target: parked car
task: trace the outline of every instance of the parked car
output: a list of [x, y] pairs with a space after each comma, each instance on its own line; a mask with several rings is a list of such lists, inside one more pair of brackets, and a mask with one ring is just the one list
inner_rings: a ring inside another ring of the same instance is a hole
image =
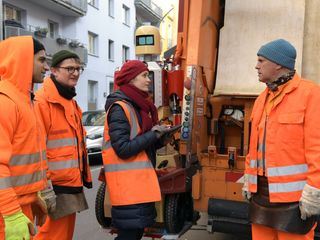
[[102, 164], [102, 157], [101, 153], [102, 151], [103, 135], [104, 129], [105, 115], [106, 115], [104, 110], [98, 110], [94, 111], [88, 111], [84, 112], [82, 118], [82, 122], [85, 128], [87, 133], [86, 136], [86, 143], [89, 160], [90, 165], [91, 164]]

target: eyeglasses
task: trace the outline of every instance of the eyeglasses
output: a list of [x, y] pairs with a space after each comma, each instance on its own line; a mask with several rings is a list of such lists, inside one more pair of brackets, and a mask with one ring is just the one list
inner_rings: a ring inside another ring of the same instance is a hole
[[83, 74], [81, 73], [85, 70], [84, 69], [83, 67], [56, 67], [58, 68], [62, 68], [67, 70], [69, 74], [72, 74], [76, 71], [78, 71], [80, 75], [81, 74]]

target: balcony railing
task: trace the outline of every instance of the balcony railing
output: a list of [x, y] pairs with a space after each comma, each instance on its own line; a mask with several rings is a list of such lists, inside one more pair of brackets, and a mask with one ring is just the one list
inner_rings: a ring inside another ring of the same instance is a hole
[[40, 5], [51, 10], [52, 11], [62, 15], [78, 17], [86, 15], [87, 9], [87, 4], [88, 6], [87, 0], [40, 0], [42, 1], [36, 0], [26, 0], [29, 1], [36, 3], [34, 4]]
[[151, 21], [152, 22], [158, 22], [161, 20], [162, 16], [162, 9], [150, 0], [135, 0], [135, 5], [137, 9], [137, 12], [143, 14], [141, 15], [145, 15], [143, 17]]
[[76, 40], [68, 39], [63, 37], [59, 37], [55, 38], [46, 37], [44, 33], [43, 34], [27, 30], [22, 28], [9, 26], [5, 26], [4, 33], [4, 38], [7, 38], [13, 36], [19, 36], [30, 35], [36, 38], [41, 42], [43, 43], [46, 49], [46, 52], [50, 59], [51, 56], [55, 53], [63, 49], [75, 52], [80, 58], [83, 62], [85, 65], [87, 62], [87, 48], [85, 48], [83, 44], [82, 44]]

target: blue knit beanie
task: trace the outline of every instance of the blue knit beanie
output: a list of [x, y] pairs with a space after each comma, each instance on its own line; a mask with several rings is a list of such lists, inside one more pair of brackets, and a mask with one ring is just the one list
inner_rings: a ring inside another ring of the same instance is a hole
[[272, 41], [262, 46], [259, 50], [257, 54], [259, 56], [265, 57], [267, 59], [275, 63], [287, 68], [291, 70], [294, 70], [296, 55], [296, 50], [292, 44], [287, 41], [283, 39], [278, 39], [273, 41]]

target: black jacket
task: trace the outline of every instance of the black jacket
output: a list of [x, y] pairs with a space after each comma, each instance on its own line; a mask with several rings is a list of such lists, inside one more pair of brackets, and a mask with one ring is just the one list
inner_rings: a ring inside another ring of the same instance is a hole
[[[122, 108], [116, 104], [112, 105], [115, 101], [124, 100], [133, 106], [137, 114], [140, 126], [142, 124], [139, 107], [128, 97], [120, 91], [116, 91], [108, 96], [105, 107], [106, 112], [109, 110], [107, 117], [109, 128], [109, 133], [111, 144], [115, 152], [120, 158], [124, 160], [136, 155], [141, 151], [145, 150], [154, 167], [156, 162], [156, 149], [163, 145], [157, 139], [155, 132], [151, 131], [146, 132], [130, 140], [130, 124]], [[144, 228], [153, 225], [155, 221], [156, 213], [154, 203], [142, 203], [144, 204], [139, 204], [124, 206], [112, 206], [112, 220], [113, 224], [116, 228], [125, 229]]]

